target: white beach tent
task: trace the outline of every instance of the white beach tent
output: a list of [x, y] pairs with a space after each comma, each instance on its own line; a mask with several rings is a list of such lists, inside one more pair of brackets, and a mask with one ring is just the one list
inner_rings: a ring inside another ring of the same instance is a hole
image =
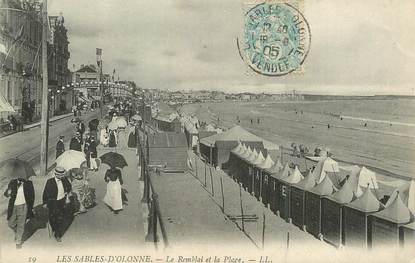
[[247, 159], [247, 161], [251, 163], [252, 164], [254, 163], [258, 155], [257, 151], [256, 150], [255, 148], [251, 153]]
[[215, 131], [215, 127], [211, 124], [208, 124], [205, 128], [206, 131], [211, 131], [209, 132]]
[[329, 157], [320, 160], [317, 164], [313, 172], [315, 176], [314, 178], [318, 178], [317, 182], [318, 184], [321, 183], [326, 175], [326, 172], [338, 173], [340, 170], [337, 162]]
[[274, 174], [278, 173], [284, 168], [281, 163], [279, 158], [278, 160], [277, 158], [277, 161], [269, 168], [267, 170], [270, 174]]
[[298, 166], [295, 166], [294, 170], [290, 176], [283, 178], [283, 180], [289, 183], [290, 183], [294, 184], [299, 182], [304, 179], [304, 177], [301, 173], [298, 168]]
[[241, 143], [241, 146], [239, 151], [238, 152], [234, 152], [239, 156], [237, 157], [242, 158], [242, 156], [247, 150], [246, 146], [244, 145], [246, 144]]
[[255, 165], [259, 167], [259, 165], [263, 163], [265, 160], [265, 159], [261, 151], [259, 151], [259, 155], [258, 153], [256, 160], [252, 163]]
[[289, 166], [288, 162], [287, 162], [284, 167], [284, 168], [280, 174], [279, 174], [278, 178], [282, 179], [287, 177], [290, 176], [291, 172], [292, 174], [292, 170]]
[[369, 184], [369, 188], [374, 189], [378, 189], [379, 187], [376, 178], [376, 173], [370, 170], [363, 166], [360, 170], [358, 174], [358, 185], [361, 187], [367, 187]]
[[251, 146], [246, 147], [245, 145], [246, 149], [241, 155], [241, 159], [242, 158], [245, 160], [247, 160], [251, 154], [252, 152], [251, 148], [249, 147]]
[[232, 153], [237, 154], [240, 152], [242, 145], [240, 141], [238, 141], [238, 143], [236, 147], [231, 150]]
[[340, 168], [341, 170], [345, 170], [350, 172], [350, 179], [352, 180], [356, 180], [357, 182], [356, 184], [357, 188], [355, 191], [357, 197], [361, 196], [363, 193], [363, 189], [368, 187], [368, 185], [370, 189], [379, 189], [378, 182], [376, 175], [376, 173], [372, 171], [365, 167], [360, 167], [356, 165], [352, 165], [354, 166], [341, 166]]
[[270, 154], [268, 154], [264, 161], [258, 166], [262, 169], [267, 169], [271, 168], [274, 164], [274, 162], [271, 157]]
[[393, 191], [389, 198], [387, 204], [386, 202], [385, 207], [389, 206], [390, 204], [396, 196], [398, 192], [401, 198], [404, 203], [410, 210], [413, 214], [415, 211], [415, 184], [414, 180], [409, 181], [411, 182], [406, 182], [402, 184], [397, 188]]
[[408, 200], [408, 207], [413, 214], [415, 215], [415, 181], [413, 180], [412, 179], [409, 187]]

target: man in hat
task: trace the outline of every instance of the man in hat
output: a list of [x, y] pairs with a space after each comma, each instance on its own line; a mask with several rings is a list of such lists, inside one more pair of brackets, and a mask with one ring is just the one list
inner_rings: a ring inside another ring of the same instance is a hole
[[91, 135], [90, 140], [89, 150], [90, 152], [90, 169], [94, 171], [97, 171], [98, 169], [98, 167], [95, 159], [97, 158], [97, 143], [95, 140], [95, 136], [93, 135]]
[[87, 167], [90, 168], [90, 136], [89, 132], [86, 132], [85, 137], [86, 135], [84, 143], [84, 151], [87, 163]]
[[35, 193], [32, 181], [25, 179], [20, 178], [18, 179], [14, 179], [9, 182], [8, 187], [4, 193], [5, 197], [9, 198], [8, 208], [7, 213], [7, 218], [9, 227], [13, 229], [15, 233], [16, 248], [20, 249], [22, 247], [24, 230], [25, 228], [26, 220], [34, 217], [33, 210], [32, 212], [35, 198]]
[[80, 134], [81, 145], [83, 142], [83, 135], [85, 131], [85, 126], [83, 122], [82, 121], [81, 119], [77, 124], [77, 132], [81, 133]]
[[43, 193], [43, 206], [48, 208], [49, 212], [49, 222], [57, 242], [61, 242], [61, 239], [64, 233], [64, 227], [65, 222], [64, 213], [64, 208], [66, 201], [69, 197], [72, 190], [71, 184], [65, 176], [65, 169], [61, 167], [56, 167], [54, 171], [54, 177], [47, 180]]
[[77, 131], [71, 139], [69, 149], [71, 150], [82, 151], [82, 144], [79, 137], [80, 135], [79, 131], [78, 133]]
[[56, 146], [56, 160], [65, 150], [64, 141], [64, 137], [62, 134], [59, 138], [59, 139]]

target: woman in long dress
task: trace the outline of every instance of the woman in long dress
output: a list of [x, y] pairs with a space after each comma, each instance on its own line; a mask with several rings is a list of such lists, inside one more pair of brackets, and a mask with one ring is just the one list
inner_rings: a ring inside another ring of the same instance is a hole
[[108, 128], [103, 128], [105, 129], [101, 129], [100, 134], [100, 140], [101, 144], [105, 147], [108, 146], [109, 140], [109, 135], [107, 129]]
[[121, 170], [115, 167], [110, 167], [112, 168], [108, 169], [106, 173], [104, 179], [106, 183], [107, 181], [107, 190], [105, 196], [103, 200], [110, 208], [114, 213], [114, 214], [118, 214], [118, 213], [123, 207], [121, 186], [123, 183], [121, 172]]
[[117, 136], [115, 131], [113, 130], [112, 129], [109, 133], [109, 147], [116, 147], [117, 145]]
[[136, 137], [136, 131], [135, 126], [130, 126], [129, 132], [128, 143], [128, 147], [133, 148], [135, 148], [137, 144]]
[[76, 197], [79, 208], [75, 213], [75, 215], [82, 213], [84, 213], [87, 211], [84, 205], [84, 203], [85, 193], [84, 188], [87, 183], [86, 173], [86, 169], [82, 168], [78, 169], [72, 169], [70, 173], [70, 177], [72, 186], [72, 190], [74, 193]]

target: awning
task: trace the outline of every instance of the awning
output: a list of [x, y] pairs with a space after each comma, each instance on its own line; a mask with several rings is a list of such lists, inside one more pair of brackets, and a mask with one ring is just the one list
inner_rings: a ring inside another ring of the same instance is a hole
[[0, 96], [0, 112], [15, 112], [15, 110], [13, 108], [4, 97], [1, 93]]

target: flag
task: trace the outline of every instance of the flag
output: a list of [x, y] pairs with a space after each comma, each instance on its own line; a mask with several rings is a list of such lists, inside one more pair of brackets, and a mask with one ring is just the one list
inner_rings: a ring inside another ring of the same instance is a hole
[[96, 53], [98, 66], [100, 64], [98, 62], [102, 61], [101, 60], [102, 53], [102, 49], [98, 48], [96, 48]]

